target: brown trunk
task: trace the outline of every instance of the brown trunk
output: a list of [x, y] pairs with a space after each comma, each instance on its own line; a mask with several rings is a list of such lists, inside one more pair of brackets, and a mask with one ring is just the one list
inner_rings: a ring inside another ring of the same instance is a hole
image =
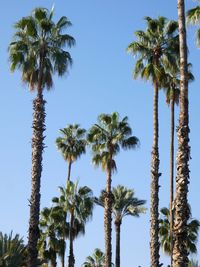
[[[51, 267], [56, 267], [57, 266], [56, 257], [56, 252], [54, 251], [52, 251], [53, 256], [51, 260]], [[51, 256], [52, 256], [52, 255], [51, 254]]]
[[120, 236], [121, 224], [121, 220], [117, 220], [115, 221], [116, 237], [116, 254], [115, 263], [115, 267], [120, 267]]
[[68, 164], [68, 171], [67, 182], [71, 181], [70, 180], [71, 170], [72, 161], [70, 160]]
[[[174, 213], [173, 209], [174, 191], [174, 107], [175, 103], [174, 98], [174, 90], [172, 90], [172, 97], [170, 101], [171, 109], [171, 120], [170, 143], [170, 241], [171, 253], [173, 250], [173, 227]], [[172, 252], [171, 255], [171, 267], [173, 262], [172, 257]]]
[[70, 226], [69, 241], [70, 242], [69, 247], [70, 245], [69, 250], [69, 256], [68, 263], [68, 267], [74, 267], [75, 262], [73, 250], [73, 239], [74, 223], [74, 218], [73, 211], [71, 215]]
[[64, 267], [65, 267], [65, 234], [63, 234], [62, 241], [63, 242], [62, 245], [64, 247], [62, 247], [61, 262], [61, 266]]
[[42, 155], [44, 147], [44, 136], [43, 134], [45, 130], [45, 102], [41, 91], [33, 102], [33, 106], [34, 114], [32, 128], [33, 128], [32, 147], [32, 186], [30, 204], [30, 214], [29, 225], [28, 248], [28, 267], [37, 267], [37, 260], [38, 254], [37, 245], [39, 237], [39, 231], [38, 226], [39, 222], [40, 204], [40, 187], [41, 183], [42, 163]]
[[105, 267], [111, 267], [112, 259], [112, 248], [111, 244], [112, 224], [112, 206], [111, 187], [111, 166], [109, 166], [108, 170], [107, 183], [106, 188], [105, 203], [104, 220], [105, 238]]
[[152, 152], [151, 173], [152, 180], [151, 183], [151, 228], [150, 232], [151, 238], [150, 242], [151, 258], [151, 267], [159, 267], [159, 250], [160, 246], [159, 239], [159, 213], [158, 209], [159, 205], [159, 176], [161, 175], [159, 172], [159, 160], [158, 139], [159, 128], [158, 121], [158, 85], [156, 82], [154, 85], [154, 109], [153, 113], [154, 121], [154, 132], [153, 143]]
[[175, 216], [173, 232], [174, 237], [173, 260], [173, 267], [180, 267], [187, 266], [189, 261], [188, 258], [188, 253], [185, 241], [187, 234], [187, 222], [189, 218], [188, 202], [187, 198], [189, 178], [189, 161], [190, 157], [189, 136], [189, 130], [188, 101], [188, 96], [187, 61], [187, 48], [186, 39], [185, 16], [185, 11], [184, 0], [178, 0], [178, 15], [179, 31], [180, 53], [180, 104], [179, 125], [177, 133], [178, 137], [178, 148], [176, 160], [177, 173], [176, 178], [176, 195], [174, 203], [175, 211], [174, 218]]

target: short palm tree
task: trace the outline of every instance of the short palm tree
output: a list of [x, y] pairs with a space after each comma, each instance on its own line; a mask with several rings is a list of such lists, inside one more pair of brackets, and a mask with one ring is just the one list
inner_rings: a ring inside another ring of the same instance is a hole
[[105, 267], [111, 267], [112, 257], [111, 238], [112, 226], [112, 194], [111, 190], [112, 178], [112, 174], [117, 168], [115, 160], [116, 155], [120, 152], [120, 148], [125, 149], [130, 149], [135, 148], [138, 144], [138, 137], [132, 136], [132, 131], [128, 123], [128, 117], [124, 117], [121, 121], [118, 113], [116, 112], [110, 114], [103, 114], [99, 115], [98, 119], [98, 123], [92, 126], [88, 133], [87, 138], [88, 143], [91, 144], [93, 153], [93, 163], [97, 166], [101, 165], [103, 170], [107, 173], [107, 178], [105, 194], [105, 210], [104, 217], [105, 239]]
[[93, 199], [92, 190], [86, 186], [78, 188], [78, 183], [74, 184], [73, 182], [69, 181], [66, 188], [62, 187], [59, 187], [61, 196], [58, 198], [53, 198], [53, 202], [58, 210], [61, 208], [68, 214], [70, 218], [69, 225], [69, 254], [68, 267], [74, 267], [75, 261], [74, 253], [73, 248], [73, 241], [77, 235], [85, 233], [85, 225], [87, 221], [91, 218], [93, 209]]
[[[122, 221], [124, 217], [128, 216], [139, 217], [140, 214], [145, 212], [146, 208], [143, 206], [146, 202], [145, 200], [141, 200], [137, 199], [134, 195], [134, 190], [130, 189], [127, 188], [121, 185], [117, 185], [119, 186], [113, 188], [112, 191], [112, 211], [114, 218], [115, 227], [116, 233], [116, 252], [115, 267], [120, 267], [120, 247], [121, 227]], [[99, 198], [95, 198], [95, 203], [103, 207], [104, 207], [105, 194], [105, 190], [102, 190], [101, 194]]]
[[189, 262], [188, 255], [185, 239], [188, 230], [187, 225], [190, 213], [188, 207], [188, 192], [189, 176], [190, 172], [189, 167], [190, 154], [189, 137], [189, 130], [188, 90], [188, 72], [187, 49], [186, 33], [185, 16], [185, 0], [178, 0], [178, 14], [179, 36], [180, 52], [179, 50], [180, 58], [180, 101], [179, 124], [177, 133], [178, 139], [178, 147], [176, 159], [176, 165], [177, 169], [176, 178], [176, 196], [174, 202], [174, 216], [175, 218], [173, 230], [174, 243], [173, 250], [173, 266], [179, 267], [183, 266], [187, 266]]
[[84, 139], [86, 131], [85, 129], [79, 127], [81, 126], [77, 124], [72, 125], [72, 123], [65, 128], [64, 129], [60, 129], [60, 133], [64, 136], [63, 137], [59, 137], [56, 139], [56, 143], [57, 147], [61, 152], [63, 156], [64, 160], [68, 161], [68, 172], [67, 181], [69, 181], [70, 180], [71, 168], [72, 163], [82, 156], [82, 154], [85, 154], [86, 150], [86, 140]]
[[45, 115], [45, 101], [43, 97], [43, 93], [44, 89], [50, 90], [53, 85], [53, 74], [57, 73], [59, 76], [63, 76], [67, 71], [72, 62], [69, 52], [65, 51], [66, 46], [72, 47], [75, 43], [75, 39], [71, 36], [62, 32], [66, 27], [71, 26], [71, 22], [64, 16], [59, 19], [57, 23], [54, 23], [53, 18], [53, 9], [50, 13], [46, 8], [37, 8], [32, 11], [30, 16], [24, 17], [15, 24], [16, 31], [14, 35], [13, 40], [10, 44], [9, 50], [11, 65], [11, 72], [19, 68], [22, 74], [22, 81], [27, 84], [28, 84], [31, 91], [36, 91], [37, 95], [33, 103], [33, 109], [34, 113], [32, 126], [33, 130], [32, 145], [32, 189], [30, 203], [30, 219], [29, 226], [28, 249], [28, 263], [29, 267], [35, 267], [36, 265], [38, 252], [37, 249], [37, 243], [39, 236], [38, 226], [39, 222], [40, 204], [40, 184], [42, 168], [42, 155], [44, 147]]
[[93, 253], [92, 256], [88, 256], [82, 266], [85, 267], [105, 267], [105, 255], [100, 249], [96, 248]]
[[147, 26], [146, 31], [140, 31], [134, 32], [137, 40], [130, 43], [127, 50], [132, 54], [138, 58], [133, 71], [133, 76], [135, 79], [139, 77], [145, 80], [149, 80], [152, 82], [154, 89], [153, 114], [153, 126], [154, 130], [152, 151], [151, 172], [152, 179], [151, 186], [151, 228], [150, 232], [151, 236], [150, 244], [151, 256], [151, 267], [159, 267], [159, 239], [158, 235], [159, 229], [159, 209], [158, 211], [159, 203], [159, 179], [160, 175], [159, 168], [159, 152], [158, 139], [159, 133], [158, 110], [158, 91], [162, 86], [160, 82], [165, 76], [165, 67], [172, 68], [177, 65], [177, 56], [179, 47], [178, 40], [178, 32], [177, 34], [178, 25], [176, 21], [169, 21], [164, 17], [158, 17], [157, 19], [153, 19], [147, 16], [145, 19]]
[[[160, 210], [162, 217], [160, 220], [160, 227], [159, 234], [161, 242], [161, 247], [162, 245], [163, 250], [166, 254], [170, 255], [172, 254], [171, 239], [172, 238], [170, 232], [170, 213], [169, 209], [165, 208], [163, 208]], [[188, 253], [197, 253], [197, 248], [196, 246], [198, 238], [198, 232], [200, 227], [200, 223], [198, 220], [194, 219], [191, 218], [191, 213], [190, 215], [190, 219], [187, 225], [187, 235], [185, 238], [184, 242], [187, 248]]]
[[22, 237], [21, 239], [17, 233], [13, 238], [13, 236], [12, 232], [8, 235], [1, 232], [0, 233], [0, 266], [3, 267], [20, 267], [25, 266], [26, 254], [26, 245], [25, 247]]
[[[39, 255], [41, 259], [51, 263], [51, 267], [56, 267], [57, 263], [57, 255], [59, 255], [61, 259], [62, 265], [62, 267], [64, 267], [63, 256], [64, 258], [65, 252], [65, 238], [69, 236], [69, 229], [67, 223], [63, 223], [63, 212], [58, 212], [51, 207], [52, 208], [44, 208], [41, 213], [40, 224], [40, 238], [38, 243]], [[63, 239], [63, 232], [65, 236], [64, 237]]]

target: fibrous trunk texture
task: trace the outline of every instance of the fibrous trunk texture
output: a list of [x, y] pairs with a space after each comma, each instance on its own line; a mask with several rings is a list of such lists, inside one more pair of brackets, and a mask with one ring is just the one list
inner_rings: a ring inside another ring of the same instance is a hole
[[111, 187], [111, 170], [108, 170], [107, 183], [106, 187], [105, 202], [104, 221], [105, 239], [105, 267], [111, 267], [112, 259], [112, 248], [111, 243], [112, 225], [112, 206]]
[[115, 267], [120, 267], [120, 236], [121, 224], [121, 220], [118, 221], [117, 219], [115, 222], [116, 238], [116, 254], [115, 263]]
[[69, 242], [70, 240], [69, 254], [68, 267], [74, 267], [75, 261], [73, 249], [73, 239], [74, 223], [74, 216], [72, 212], [71, 216], [70, 225], [70, 233], [69, 240], [70, 238]]
[[[173, 250], [173, 227], [174, 213], [173, 209], [174, 191], [174, 102], [175, 104], [174, 97], [174, 90], [172, 90], [172, 98], [170, 102], [171, 108], [171, 127], [170, 136], [170, 241], [170, 248], [172, 252]], [[171, 252], [171, 267], [172, 265], [172, 254]]]
[[39, 236], [39, 231], [38, 227], [39, 223], [40, 203], [40, 186], [41, 182], [42, 164], [42, 155], [44, 147], [44, 143], [43, 142], [44, 138], [43, 134], [45, 130], [45, 102], [42, 93], [38, 93], [37, 97], [33, 102], [33, 108], [34, 112], [32, 128], [33, 128], [32, 147], [32, 186], [30, 204], [30, 216], [29, 225], [28, 248], [28, 267], [37, 267], [37, 257], [38, 255], [37, 244]]
[[176, 195], [174, 203], [175, 211], [175, 217], [173, 230], [174, 236], [173, 259], [173, 267], [179, 267], [188, 266], [188, 253], [185, 240], [187, 235], [187, 222], [189, 218], [188, 202], [187, 198], [189, 178], [189, 161], [190, 157], [189, 136], [189, 131], [188, 102], [188, 95], [187, 54], [186, 34], [185, 19], [185, 8], [183, 0], [178, 0], [178, 15], [179, 31], [180, 53], [180, 106], [179, 125], [177, 133], [178, 137], [178, 148], [176, 160], [177, 171], [176, 180]]
[[154, 127], [154, 131], [153, 144], [152, 151], [151, 172], [151, 179], [152, 177], [151, 184], [151, 226], [150, 233], [151, 237], [150, 241], [151, 261], [151, 267], [159, 267], [159, 250], [160, 246], [159, 239], [159, 213], [158, 209], [159, 205], [159, 175], [160, 177], [159, 168], [159, 160], [158, 139], [158, 132], [159, 128], [158, 121], [158, 85], [156, 82], [154, 85], [154, 109], [153, 113]]

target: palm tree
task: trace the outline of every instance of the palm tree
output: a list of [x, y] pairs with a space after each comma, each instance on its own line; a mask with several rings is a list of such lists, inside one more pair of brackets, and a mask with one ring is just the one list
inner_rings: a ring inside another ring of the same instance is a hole
[[159, 204], [159, 178], [161, 174], [159, 171], [159, 155], [158, 138], [159, 134], [158, 111], [158, 91], [161, 86], [160, 82], [165, 75], [165, 67], [172, 67], [177, 65], [178, 37], [177, 30], [178, 26], [176, 21], [169, 21], [164, 17], [158, 17], [158, 19], [153, 19], [147, 16], [145, 19], [147, 26], [146, 31], [139, 31], [135, 32], [138, 41], [134, 41], [129, 45], [127, 50], [135, 56], [139, 57], [136, 63], [133, 72], [134, 79], [140, 77], [145, 80], [151, 80], [154, 88], [153, 120], [154, 129], [152, 150], [151, 173], [152, 178], [151, 185], [151, 239], [150, 243], [151, 257], [151, 267], [159, 267], [159, 247], [160, 247], [158, 234], [159, 230], [159, 212], [158, 208]]
[[[162, 245], [163, 250], [167, 255], [171, 255], [172, 253], [171, 240], [172, 237], [170, 233], [170, 213], [169, 209], [165, 208], [163, 208], [160, 210], [162, 217], [160, 220], [160, 227], [159, 234], [161, 242], [161, 247]], [[197, 253], [197, 248], [196, 246], [198, 238], [198, 233], [200, 225], [200, 223], [197, 219], [192, 219], [190, 212], [190, 219], [187, 225], [187, 235], [184, 241], [185, 244], [187, 248], [188, 253]]]
[[184, 0], [178, 0], [178, 15], [179, 33], [180, 55], [180, 104], [179, 123], [177, 135], [178, 135], [178, 149], [176, 159], [177, 172], [176, 177], [176, 196], [174, 202], [175, 211], [174, 212], [175, 222], [174, 220], [173, 234], [174, 238], [173, 255], [173, 266], [179, 267], [183, 266], [187, 266], [188, 262], [188, 254], [186, 245], [184, 241], [187, 235], [188, 228], [187, 227], [187, 222], [189, 218], [188, 200], [187, 198], [189, 179], [189, 161], [190, 157], [189, 136], [189, 127], [188, 104], [188, 75], [187, 50], [186, 33], [185, 20], [185, 5]]
[[25, 266], [26, 249], [26, 245], [25, 247], [22, 237], [21, 239], [17, 233], [13, 238], [13, 236], [12, 232], [8, 235], [1, 232], [0, 233], [0, 266], [3, 267], [20, 267]]
[[96, 248], [93, 253], [92, 256], [88, 256], [82, 266], [85, 267], [105, 267], [105, 255], [100, 249]]
[[[174, 135], [175, 121], [174, 117], [175, 117], [174, 113], [175, 109], [175, 104], [177, 105], [179, 104], [180, 88], [180, 72], [179, 68], [175, 70], [170, 69], [168, 73], [166, 73], [165, 77], [163, 80], [163, 86], [165, 90], [166, 88], [166, 102], [170, 108], [170, 117], [171, 115], [170, 124], [170, 221], [171, 247], [173, 251], [173, 221], [174, 221], [173, 217], [173, 212], [174, 190]], [[192, 64], [188, 64], [188, 81], [190, 82], [194, 80], [194, 77], [191, 71]], [[172, 264], [172, 253], [171, 255], [171, 266]]]
[[74, 184], [73, 182], [69, 181], [66, 188], [63, 187], [59, 187], [61, 196], [58, 198], [53, 198], [53, 202], [59, 210], [61, 208], [67, 213], [69, 213], [70, 220], [69, 223], [69, 254], [68, 267], [74, 267], [75, 261], [73, 247], [73, 242], [75, 238], [79, 234], [85, 234], [85, 225], [87, 221], [91, 218], [93, 209], [93, 201], [92, 190], [86, 186], [78, 188], [78, 183]]
[[[61, 256], [62, 266], [64, 267], [63, 258], [65, 254], [65, 239], [69, 234], [69, 229], [67, 223], [63, 223], [63, 212], [59, 210], [59, 214], [55, 209], [51, 208], [44, 208], [41, 213], [40, 224], [40, 238], [38, 244], [39, 251], [40, 257], [44, 260], [50, 261], [51, 265], [51, 267], [56, 267], [57, 263], [57, 255]], [[65, 234], [65, 238], [63, 239], [63, 233]]]
[[[124, 217], [129, 216], [139, 217], [140, 214], [146, 212], [146, 207], [145, 209], [143, 205], [147, 202], [144, 200], [138, 200], [134, 195], [134, 190], [130, 189], [128, 189], [122, 185], [118, 185], [118, 186], [113, 188], [112, 191], [112, 212], [114, 217], [114, 221], [116, 233], [116, 252], [115, 267], [120, 267], [120, 239], [121, 227], [122, 221]], [[100, 197], [95, 199], [95, 203], [103, 207], [104, 207], [105, 194], [105, 190], [104, 189], [101, 193]]]
[[[166, 92], [166, 102], [170, 108], [170, 117], [171, 115], [170, 122], [170, 233], [171, 247], [173, 251], [173, 223], [174, 219], [173, 212], [174, 189], [174, 138], [175, 118], [174, 112], [175, 110], [175, 104], [179, 105], [179, 97], [180, 91], [179, 87], [180, 83], [178, 78], [177, 75], [177, 71], [173, 71], [170, 73], [166, 74], [165, 80], [167, 89]], [[172, 265], [172, 253], [171, 255], [171, 267]]]
[[39, 236], [38, 223], [39, 225], [40, 199], [40, 184], [42, 168], [42, 155], [44, 147], [45, 115], [45, 101], [43, 97], [43, 93], [44, 89], [50, 90], [53, 85], [53, 74], [57, 73], [59, 76], [63, 76], [67, 71], [72, 62], [70, 54], [63, 49], [68, 45], [70, 47], [76, 44], [74, 38], [67, 34], [63, 34], [63, 30], [72, 24], [67, 17], [62, 16], [56, 24], [52, 21], [54, 11], [49, 12], [46, 8], [37, 8], [32, 11], [30, 16], [24, 17], [15, 24], [16, 31], [14, 35], [13, 42], [10, 43], [9, 50], [11, 65], [11, 71], [15, 71], [16, 69], [20, 69], [22, 73], [22, 81], [27, 84], [28, 84], [31, 91], [36, 91], [37, 95], [33, 103], [33, 109], [34, 113], [32, 126], [33, 130], [32, 145], [32, 187], [30, 203], [30, 219], [29, 226], [28, 249], [28, 263], [29, 267], [35, 267], [38, 253], [37, 248], [37, 243]]
[[111, 228], [112, 220], [112, 195], [111, 188], [112, 178], [112, 174], [117, 168], [115, 160], [116, 155], [120, 152], [120, 147], [124, 149], [128, 149], [135, 148], [139, 142], [136, 136], [131, 136], [132, 131], [128, 123], [128, 117], [124, 117], [121, 121], [118, 114], [119, 113], [115, 112], [111, 114], [103, 114], [99, 115], [98, 120], [98, 124], [93, 125], [89, 132], [87, 136], [88, 143], [92, 145], [93, 157], [93, 163], [97, 166], [101, 165], [103, 170], [107, 173], [107, 180], [105, 194], [105, 208], [104, 217], [105, 239], [105, 267], [111, 267], [112, 257], [111, 238], [112, 226]]
[[86, 140], [84, 139], [86, 131], [86, 130], [79, 127], [81, 126], [77, 124], [71, 125], [73, 124], [69, 124], [66, 128], [62, 129], [60, 129], [60, 133], [64, 136], [56, 139], [56, 143], [57, 147], [61, 152], [63, 156], [64, 160], [68, 161], [68, 172], [67, 181], [69, 181], [70, 180], [71, 168], [72, 163], [78, 159], [83, 154], [85, 154], [86, 150]]

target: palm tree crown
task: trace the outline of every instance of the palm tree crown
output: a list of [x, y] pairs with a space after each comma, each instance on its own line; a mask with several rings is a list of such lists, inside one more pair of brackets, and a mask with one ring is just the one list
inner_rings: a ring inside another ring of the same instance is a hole
[[67, 180], [69, 181], [70, 180], [71, 170], [71, 166], [74, 161], [75, 161], [82, 156], [81, 155], [86, 153], [86, 145], [87, 143], [84, 137], [85, 137], [86, 130], [82, 128], [77, 124], [72, 125], [72, 123], [65, 128], [64, 129], [60, 129], [60, 133], [64, 136], [63, 137], [59, 137], [56, 139], [56, 143], [57, 147], [61, 152], [63, 156], [64, 160], [68, 161], [68, 175]]
[[85, 267], [104, 267], [105, 265], [105, 255], [100, 249], [96, 248], [93, 253], [92, 256], [88, 256], [82, 266]]
[[[171, 245], [170, 226], [170, 213], [169, 209], [165, 208], [163, 208], [160, 210], [162, 217], [160, 220], [160, 227], [159, 234], [161, 242], [161, 247], [162, 245], [163, 250], [166, 254], [171, 255]], [[191, 253], [197, 253], [197, 249], [196, 245], [198, 238], [198, 233], [200, 225], [200, 223], [198, 220], [194, 219], [191, 218], [191, 210], [190, 213], [190, 219], [187, 225], [187, 239], [186, 237], [185, 242], [188, 252]]]
[[68, 70], [69, 65], [72, 63], [72, 59], [69, 53], [63, 49], [67, 46], [66, 45], [70, 47], [74, 45], [75, 41], [73, 37], [67, 34], [62, 33], [65, 28], [71, 26], [71, 22], [64, 16], [59, 19], [57, 23], [52, 22], [53, 13], [53, 9], [50, 13], [47, 8], [35, 8], [30, 16], [24, 17], [15, 24], [16, 31], [13, 42], [10, 44], [9, 49], [11, 65], [11, 71], [13, 71], [17, 68], [21, 70], [22, 74], [22, 79], [24, 82], [29, 84], [30, 90], [41, 90], [45, 87], [49, 90], [53, 85], [52, 75], [56, 73], [60, 76], [63, 76]]
[[0, 231], [0, 266], [5, 267], [17, 267], [24, 266], [25, 262], [26, 252], [26, 248], [24, 244], [23, 239], [18, 236], [20, 235], [17, 234], [13, 237], [12, 231], [9, 235], [1, 233]]
[[146, 80], [151, 79], [153, 83], [160, 81], [164, 75], [165, 71], [165, 67], [170, 67], [178, 65], [176, 61], [179, 47], [178, 40], [178, 32], [177, 34], [178, 27], [178, 23], [175, 21], [169, 21], [164, 17], [158, 17], [158, 19], [153, 19], [149, 17], [144, 17], [147, 24], [147, 31], [136, 31], [135, 34], [138, 40], [130, 43], [127, 49], [130, 53], [139, 57], [136, 63], [133, 72], [134, 79], [140, 77]]
[[[199, 25], [200, 23], [200, 7], [199, 5], [187, 11], [187, 22], [190, 24], [195, 25]], [[198, 46], [200, 46], [200, 28], [197, 29], [196, 37], [196, 41]]]
[[[112, 192], [112, 211], [115, 221], [120, 222], [122, 222], [123, 217], [130, 216], [139, 217], [140, 213], [145, 213], [146, 209], [143, 205], [147, 202], [144, 200], [140, 200], [133, 195], [135, 194], [133, 189], [129, 189], [121, 185], [116, 186], [118, 187], [113, 187]], [[104, 207], [105, 190], [102, 190], [99, 198], [95, 198], [95, 203], [99, 205]]]
[[116, 168], [116, 164], [114, 158], [119, 152], [121, 147], [124, 149], [129, 149], [134, 148], [138, 145], [139, 141], [137, 137], [131, 135], [132, 131], [128, 123], [128, 117], [125, 117], [120, 121], [118, 112], [115, 112], [111, 114], [103, 114], [99, 115], [98, 120], [98, 124], [95, 124], [89, 131], [87, 138], [88, 142], [92, 145], [92, 150], [94, 154], [93, 157], [93, 162], [95, 166], [101, 165], [103, 170], [106, 171], [111, 168], [113, 172]]

